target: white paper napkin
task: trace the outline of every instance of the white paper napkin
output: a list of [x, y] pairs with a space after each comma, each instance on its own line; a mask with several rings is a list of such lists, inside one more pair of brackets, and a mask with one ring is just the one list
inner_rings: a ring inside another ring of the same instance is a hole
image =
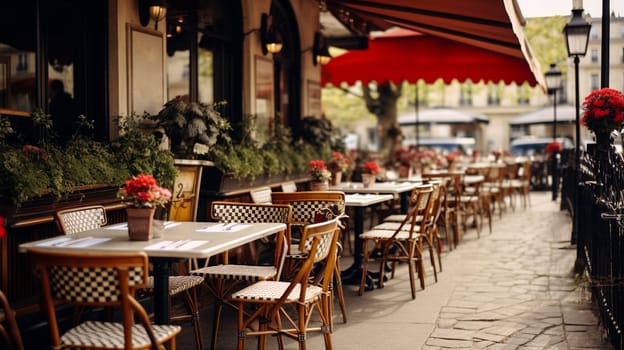
[[62, 237], [57, 239], [37, 244], [37, 246], [56, 247], [67, 247], [74, 248], [87, 247], [111, 240], [111, 238], [96, 238], [90, 237], [76, 238], [76, 239], [69, 237]]
[[174, 241], [168, 240], [166, 241], [162, 241], [145, 247], [144, 250], [189, 250], [210, 242], [207, 240], [182, 240]]
[[200, 232], [234, 232], [242, 230], [247, 228], [251, 226], [252, 225], [247, 224], [229, 223], [219, 223], [219, 224], [207, 226], [203, 228], [198, 229], [197, 231]]

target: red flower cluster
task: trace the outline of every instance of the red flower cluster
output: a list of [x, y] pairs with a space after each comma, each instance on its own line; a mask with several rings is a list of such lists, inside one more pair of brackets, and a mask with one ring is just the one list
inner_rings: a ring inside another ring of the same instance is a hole
[[559, 153], [563, 151], [563, 147], [561, 143], [556, 141], [555, 141], [548, 143], [545, 149], [546, 153], [548, 154]]
[[318, 181], [323, 181], [331, 179], [331, 172], [327, 168], [323, 160], [311, 160], [309, 163], [309, 168], [308, 172], [311, 177]]
[[0, 216], [0, 238], [1, 238], [5, 237], [7, 232], [5, 226], [5, 218], [2, 216]]
[[30, 145], [24, 145], [21, 150], [24, 155], [32, 159], [47, 160], [48, 160], [48, 156], [45, 151], [36, 146]]
[[608, 132], [621, 129], [624, 121], [624, 95], [620, 91], [609, 88], [603, 88], [592, 92], [585, 98], [583, 105], [584, 109], [582, 122], [589, 130], [596, 132]]
[[140, 174], [125, 182], [125, 187], [121, 188], [118, 193], [118, 197], [130, 202], [133, 207], [138, 208], [154, 208], [157, 206], [163, 206], [168, 202], [171, 197], [171, 192], [167, 189], [158, 186], [155, 179], [152, 175]]
[[363, 164], [364, 172], [364, 173], [375, 174], [376, 174], [380, 172], [380, 168], [377, 162], [371, 161], [370, 162], [366, 162]]
[[349, 166], [350, 161], [348, 157], [344, 156], [342, 153], [335, 151], [331, 153], [331, 158], [329, 162], [329, 170], [333, 171], [334, 172], [339, 172], [337, 171], [343, 172], [347, 171]]

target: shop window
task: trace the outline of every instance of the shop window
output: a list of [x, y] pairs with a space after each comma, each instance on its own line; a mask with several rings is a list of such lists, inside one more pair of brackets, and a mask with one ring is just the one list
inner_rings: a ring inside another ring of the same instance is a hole
[[107, 16], [93, 16], [92, 13], [107, 13], [107, 0], [99, 0], [87, 2], [79, 0], [47, 1], [22, 0], [0, 2], [0, 110], [3, 115], [16, 116], [27, 116], [37, 109], [51, 114], [50, 105], [53, 95], [53, 89], [62, 89], [66, 97], [70, 99], [75, 108], [60, 115], [57, 108], [52, 116], [55, 131], [69, 134], [74, 126], [71, 122], [64, 126], [60, 121], [82, 114], [95, 121], [96, 136], [102, 138], [108, 135], [107, 90], [108, 78], [101, 72], [106, 72], [105, 65], [107, 54]]
[[228, 102], [223, 111], [224, 116], [231, 118], [239, 118], [242, 114], [242, 68], [242, 11], [239, 3], [225, 0], [207, 0], [198, 2], [178, 1], [170, 1], [167, 16], [167, 98], [172, 99], [178, 96], [188, 96], [190, 100], [208, 103], [223, 101]]

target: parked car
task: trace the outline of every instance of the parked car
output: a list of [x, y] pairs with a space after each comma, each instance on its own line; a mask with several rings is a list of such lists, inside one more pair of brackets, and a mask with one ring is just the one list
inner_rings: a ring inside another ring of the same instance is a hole
[[[513, 140], [510, 144], [510, 152], [515, 156], [530, 156], [540, 154], [546, 154], [546, 146], [553, 141], [553, 138], [522, 137]], [[570, 139], [566, 138], [557, 138], [557, 141], [561, 143], [564, 149], [574, 149], [574, 143]]]
[[[463, 155], [471, 155], [476, 145], [476, 139], [469, 137], [457, 137], [455, 138], [421, 138], [418, 143], [419, 145], [431, 148], [438, 152], [447, 153], [453, 152], [457, 150], [461, 151]], [[416, 140], [413, 138], [403, 140], [403, 146], [411, 146], [416, 145]]]

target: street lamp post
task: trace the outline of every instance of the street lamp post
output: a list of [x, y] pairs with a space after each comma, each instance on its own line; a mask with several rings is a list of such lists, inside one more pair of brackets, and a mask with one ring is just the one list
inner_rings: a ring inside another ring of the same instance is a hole
[[575, 169], [573, 217], [573, 228], [572, 232], [571, 243], [577, 245], [577, 254], [575, 266], [575, 271], [580, 272], [584, 269], [583, 257], [583, 243], [579, 234], [580, 200], [580, 192], [579, 188], [580, 176], [580, 149], [581, 145], [580, 132], [580, 109], [579, 76], [579, 57], [587, 55], [586, 54], [591, 26], [583, 17], [583, 11], [582, 0], [574, 0], [572, 12], [572, 17], [563, 30], [566, 41], [566, 46], [569, 57], [574, 57], [575, 85], [575, 113], [576, 128]]
[[[557, 116], [556, 112], [557, 98], [557, 91], [561, 85], [561, 71], [557, 69], [556, 63], [550, 63], [550, 69], [545, 74], [545, 82], [547, 87], [548, 93], [553, 95], [553, 114], [554, 118], [553, 123], [553, 142], [557, 142]], [[551, 156], [552, 169], [551, 172], [552, 199], [553, 201], [557, 200], [559, 184], [558, 159], [558, 153], [553, 152]]]

